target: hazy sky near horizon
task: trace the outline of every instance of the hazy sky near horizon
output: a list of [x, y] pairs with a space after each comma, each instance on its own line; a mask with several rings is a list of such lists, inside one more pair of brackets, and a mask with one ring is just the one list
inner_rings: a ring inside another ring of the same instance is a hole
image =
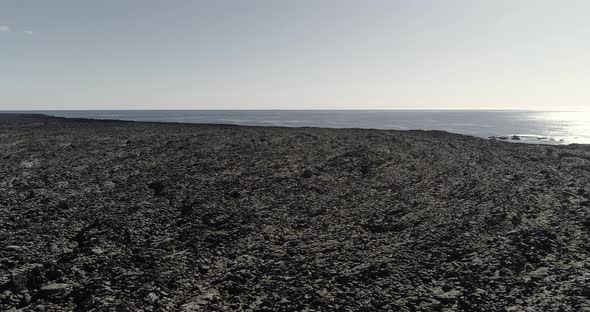
[[389, 0], [213, 0], [209, 1], [151, 0], [110, 0], [92, 1], [70, 0], [0, 0], [0, 109], [372, 109], [590, 109], [590, 0], [549, 1], [545, 0]]

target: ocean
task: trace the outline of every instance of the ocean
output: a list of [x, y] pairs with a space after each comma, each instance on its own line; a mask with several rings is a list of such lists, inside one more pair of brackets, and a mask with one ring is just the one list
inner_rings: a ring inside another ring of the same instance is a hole
[[258, 126], [309, 127], [344, 128], [363, 128], [409, 130], [413, 129], [440, 130], [485, 138], [494, 137], [507, 137], [510, 142], [513, 136], [518, 136], [518, 142], [553, 144], [567, 144], [571, 143], [590, 144], [590, 112], [552, 111], [494, 111], [472, 110], [273, 110], [88, 110], [86, 111], [34, 111], [36, 112], [55, 116], [142, 121], [247, 125]]

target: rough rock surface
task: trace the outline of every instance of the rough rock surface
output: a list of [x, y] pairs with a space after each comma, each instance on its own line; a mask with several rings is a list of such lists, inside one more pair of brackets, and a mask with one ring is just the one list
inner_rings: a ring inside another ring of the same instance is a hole
[[496, 311], [590, 311], [590, 148], [583, 146], [552, 146], [505, 143], [440, 132], [343, 129], [277, 128], [71, 120], [38, 116], [0, 116], [0, 310], [34, 311]]

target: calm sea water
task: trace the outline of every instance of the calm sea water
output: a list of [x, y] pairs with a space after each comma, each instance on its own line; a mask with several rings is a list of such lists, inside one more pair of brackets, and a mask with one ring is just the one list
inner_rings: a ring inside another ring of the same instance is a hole
[[493, 136], [510, 136], [517, 135], [521, 138], [521, 142], [532, 143], [561, 144], [576, 143], [590, 144], [590, 112], [528, 111], [476, 111], [458, 110], [434, 111], [412, 110], [124, 110], [104, 111], [39, 111], [37, 112], [64, 117], [76, 117], [141, 121], [230, 124], [265, 126], [355, 128], [366, 128], [407, 130], [412, 129], [441, 130], [486, 138]]

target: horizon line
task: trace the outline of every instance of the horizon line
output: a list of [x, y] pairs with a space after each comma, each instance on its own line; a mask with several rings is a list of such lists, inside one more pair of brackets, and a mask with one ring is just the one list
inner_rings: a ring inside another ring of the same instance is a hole
[[321, 108], [313, 108], [293, 109], [285, 108], [281, 109], [263, 108], [219, 108], [215, 109], [209, 108], [150, 108], [146, 109], [136, 108], [119, 108], [115, 109], [0, 109], [0, 112], [39, 112], [62, 111], [139, 111], [527, 111], [550, 112], [584, 112], [588, 109], [578, 108], [550, 109], [534, 108], [525, 109], [525, 108], [512, 109], [508, 108], [498, 108], [494, 109], [490, 108], [475, 108], [471, 109], [467, 108], [419, 108], [379, 109], [375, 108], [363, 109], [357, 108], [353, 109]]

